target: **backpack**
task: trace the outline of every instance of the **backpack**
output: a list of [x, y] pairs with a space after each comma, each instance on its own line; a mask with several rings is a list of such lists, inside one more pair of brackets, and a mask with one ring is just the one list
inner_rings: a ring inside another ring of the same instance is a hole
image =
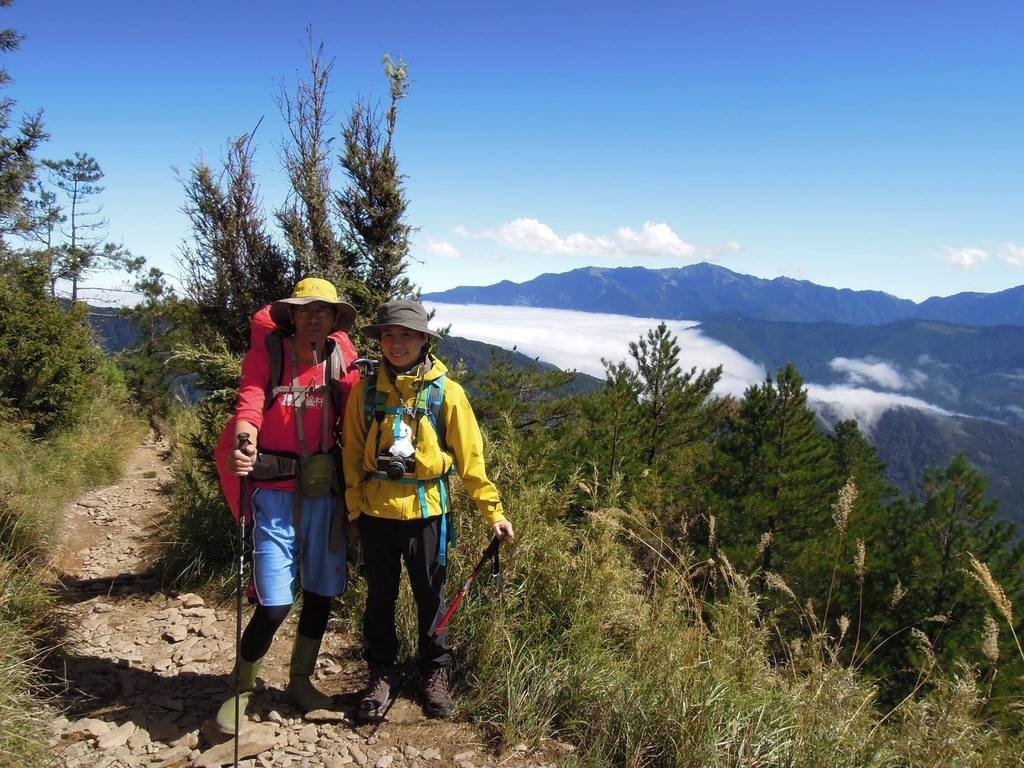
[[[270, 407], [276, 397], [291, 387], [279, 385], [284, 367], [284, 348], [283, 339], [287, 336], [272, 322], [268, 304], [254, 315], [250, 324], [250, 349], [262, 344], [266, 346], [270, 363], [270, 373], [267, 384], [268, 399], [265, 404], [265, 409]], [[336, 331], [328, 336], [328, 352], [327, 379], [335, 413], [342, 413], [344, 406], [344, 392], [342, 381], [354, 385], [360, 375], [353, 364], [358, 355], [346, 332]], [[215, 451], [216, 465], [222, 491], [234, 518], [238, 518], [239, 510], [240, 478], [232, 473], [227, 465], [235, 446], [235, 417], [231, 416], [222, 430]]]
[[[367, 376], [364, 397], [364, 424], [367, 435], [372, 422], [376, 420], [380, 431], [386, 414], [409, 415], [416, 422], [425, 415], [433, 428], [440, 448], [450, 452], [446, 440], [446, 427], [442, 414], [446, 373], [426, 383], [417, 396], [416, 402], [411, 412], [406, 406], [392, 407], [387, 406], [387, 393], [376, 389], [376, 375]], [[454, 467], [454, 462], [447, 472], [439, 477], [423, 479], [412, 478], [390, 479], [378, 472], [374, 475], [387, 481], [416, 485], [422, 514], [424, 518], [428, 516], [428, 505], [426, 497], [427, 484], [437, 482], [439, 491], [441, 512], [440, 544], [437, 560], [440, 565], [445, 566], [447, 559], [447, 547], [456, 545], [456, 532], [449, 519], [447, 477]]]

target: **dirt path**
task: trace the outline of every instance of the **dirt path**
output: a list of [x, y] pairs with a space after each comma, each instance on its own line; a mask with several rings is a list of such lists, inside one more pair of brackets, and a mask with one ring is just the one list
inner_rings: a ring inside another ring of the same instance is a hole
[[[171, 479], [163, 445], [149, 440], [135, 450], [121, 483], [90, 492], [66, 508], [66, 542], [57, 563], [68, 640], [56, 660], [65, 680], [58, 702], [64, 713], [54, 721], [51, 742], [55, 765], [97, 768], [171, 768], [233, 764], [233, 743], [209, 744], [202, 725], [214, 714], [223, 695], [234, 652], [235, 604], [210, 605], [197, 595], [164, 592], [152, 571], [153, 549], [167, 507], [162, 489]], [[487, 746], [478, 732], [464, 723], [426, 720], [416, 702], [400, 697], [382, 727], [356, 726], [350, 716], [366, 679], [354, 639], [329, 629], [316, 674], [317, 687], [336, 696], [339, 710], [311, 721], [303, 718], [282, 695], [295, 622], [292, 616], [279, 633], [260, 674], [264, 683], [253, 697], [249, 722], [243, 730], [240, 765], [271, 768], [357, 765], [372, 768], [430, 768], [453, 765], [462, 768], [538, 768], [556, 765], [558, 751], [551, 746], [537, 753], [523, 745], [499, 755]]]

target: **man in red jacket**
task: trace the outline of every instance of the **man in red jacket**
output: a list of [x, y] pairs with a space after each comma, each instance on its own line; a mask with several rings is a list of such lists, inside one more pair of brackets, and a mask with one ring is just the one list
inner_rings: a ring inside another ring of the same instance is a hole
[[[272, 381], [270, 345], [254, 343], [244, 359], [234, 429], [235, 437], [247, 432], [252, 443], [248, 451], [232, 450], [227, 466], [235, 475], [252, 477], [253, 579], [258, 605], [242, 636], [235, 672], [239, 681], [238, 705], [244, 715], [262, 660], [293, 603], [296, 579], [301, 586], [303, 597], [286, 693], [303, 712], [332, 706], [332, 699], [313, 688], [311, 678], [328, 618], [331, 599], [345, 589], [346, 555], [343, 537], [338, 535], [344, 518], [336, 438], [340, 431], [344, 400], [359, 376], [356, 370], [340, 380], [341, 402], [332, 396], [328, 372], [334, 332], [349, 330], [355, 318], [355, 308], [341, 300], [330, 281], [308, 277], [297, 283], [291, 297], [272, 303], [269, 313], [279, 332], [281, 350], [280, 381]], [[219, 708], [215, 723], [224, 734], [234, 734], [236, 699], [233, 694]]]

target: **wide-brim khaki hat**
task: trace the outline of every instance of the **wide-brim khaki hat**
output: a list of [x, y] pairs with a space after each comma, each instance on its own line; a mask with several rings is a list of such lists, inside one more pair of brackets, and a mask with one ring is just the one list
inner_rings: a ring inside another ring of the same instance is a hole
[[322, 302], [335, 306], [336, 316], [332, 331], [348, 331], [356, 319], [356, 311], [353, 306], [341, 300], [334, 285], [326, 280], [318, 278], [304, 278], [297, 283], [290, 297], [271, 303], [270, 315], [275, 324], [281, 328], [290, 330], [294, 327], [292, 312], [295, 307], [317, 302]]
[[377, 311], [374, 324], [363, 327], [361, 332], [366, 336], [373, 339], [379, 340], [382, 329], [387, 326], [399, 326], [424, 333], [435, 339], [440, 339], [440, 335], [428, 327], [428, 313], [420, 302], [409, 300], [394, 300], [382, 304]]

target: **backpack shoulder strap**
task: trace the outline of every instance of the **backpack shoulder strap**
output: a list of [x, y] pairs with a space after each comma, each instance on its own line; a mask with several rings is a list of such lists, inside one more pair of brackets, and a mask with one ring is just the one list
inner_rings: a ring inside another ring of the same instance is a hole
[[340, 413], [342, 401], [341, 383], [347, 373], [347, 370], [341, 348], [335, 339], [328, 337], [326, 342], [327, 350], [327, 364], [325, 368], [325, 382], [328, 386], [335, 413]]
[[268, 396], [264, 410], [269, 409], [277, 395], [275, 389], [280, 383], [283, 370], [284, 344], [284, 335], [277, 329], [265, 335], [264, 343], [267, 350], [269, 363], [269, 379], [267, 383], [267, 390]]
[[446, 435], [446, 427], [442, 412], [446, 374], [443, 374], [430, 382], [427, 390], [426, 409], [427, 414], [438, 440], [438, 445], [447, 450]]
[[[347, 372], [343, 354], [340, 345], [329, 336], [326, 342], [327, 362], [325, 373], [325, 383], [328, 387], [335, 413], [340, 412], [342, 400], [341, 383]], [[284, 367], [284, 348], [285, 334], [278, 329], [266, 335], [264, 341], [267, 350], [269, 363], [269, 379], [267, 383], [268, 397], [266, 403], [265, 410], [269, 408], [279, 393], [277, 389], [280, 385]]]
[[[416, 404], [417, 408], [422, 407], [431, 424], [437, 436], [439, 445], [447, 450], [445, 422], [442, 413], [446, 375], [443, 374], [425, 385], [421, 401]], [[364, 398], [364, 425], [367, 432], [374, 418], [382, 420], [387, 408], [387, 394], [377, 389], [375, 376], [366, 379]]]
[[367, 433], [369, 429], [377, 408], [377, 404], [378, 392], [376, 384], [376, 375], [371, 375], [365, 379], [364, 400], [364, 426]]

